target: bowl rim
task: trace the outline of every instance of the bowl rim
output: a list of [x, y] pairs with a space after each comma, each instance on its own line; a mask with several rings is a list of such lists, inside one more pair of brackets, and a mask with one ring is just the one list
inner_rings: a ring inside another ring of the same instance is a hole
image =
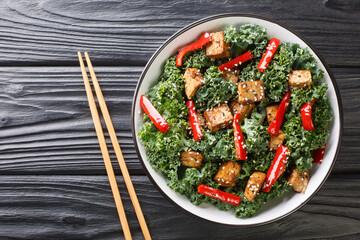
[[[209, 16], [193, 22], [182, 28], [171, 36], [163, 43], [162, 43], [151, 57], [145, 66], [140, 77], [135, 90], [132, 104], [131, 117], [132, 136], [136, 151], [143, 169], [145, 173], [152, 183], [163, 196], [166, 199], [186, 213], [190, 215], [214, 224], [226, 225], [226, 226], [239, 228], [240, 227], [253, 227], [260, 226], [272, 223], [284, 218], [292, 214], [301, 208], [312, 199], [315, 195], [322, 187], [328, 178], [333, 168], [338, 157], [342, 140], [343, 130], [343, 108], [339, 88], [331, 71], [329, 66], [323, 57], [313, 46], [310, 42], [292, 28], [274, 19], [251, 13], [235, 12], [230, 13], [225, 13]], [[158, 185], [149, 172], [140, 153], [137, 141], [136, 142], [135, 121], [135, 106], [140, 86], [151, 65], [156, 58], [165, 47], [176, 38], [190, 29], [200, 24], [213, 20], [227, 17], [247, 17], [259, 19], [274, 23], [291, 32], [302, 40], [317, 56], [327, 72], [334, 87], [335, 93], [337, 99], [339, 111], [339, 139], [333, 161], [326, 175], [316, 190], [304, 201], [296, 208], [276, 218], [266, 221], [258, 223], [242, 225], [236, 225], [218, 222], [199, 216], [190, 212], [181, 206], [167, 195]]]

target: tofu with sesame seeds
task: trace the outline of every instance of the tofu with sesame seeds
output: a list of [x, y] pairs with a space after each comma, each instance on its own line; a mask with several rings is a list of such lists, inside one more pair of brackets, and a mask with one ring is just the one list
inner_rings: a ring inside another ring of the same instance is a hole
[[228, 70], [223, 72], [223, 77], [227, 80], [229, 80], [235, 83], [235, 84], [237, 83], [239, 78], [238, 79], [239, 71], [237, 70]]
[[224, 32], [215, 32], [211, 33], [211, 38], [210, 42], [206, 45], [206, 55], [210, 58], [214, 59], [218, 58], [229, 57], [230, 55], [229, 47], [229, 43], [226, 43], [224, 40]]
[[184, 75], [185, 83], [185, 91], [186, 95], [189, 99], [193, 97], [200, 86], [204, 85], [204, 79], [198, 68], [187, 68]]
[[240, 103], [249, 103], [260, 102], [264, 100], [265, 99], [265, 95], [264, 82], [262, 81], [245, 81], [247, 82], [242, 82], [238, 83], [238, 94], [239, 92], [238, 101]]
[[279, 134], [277, 136], [271, 135], [270, 137], [269, 146], [269, 150], [272, 151], [276, 151], [280, 145], [282, 145], [283, 142], [285, 138], [285, 135], [283, 131], [281, 130], [279, 130]]
[[270, 105], [266, 107], [265, 106], [267, 119], [269, 126], [275, 118], [277, 112], [279, 107], [279, 105]]
[[214, 178], [214, 182], [215, 181], [220, 185], [224, 187], [231, 187], [235, 185], [238, 176], [239, 176], [241, 169], [241, 165], [237, 162], [231, 160], [221, 164], [219, 169]]
[[265, 180], [266, 176], [266, 174], [262, 172], [258, 171], [255, 171], [250, 177], [246, 186], [245, 193], [244, 191], [244, 196], [248, 201], [252, 201], [256, 196], [261, 189]]
[[312, 80], [312, 76], [310, 70], [294, 70], [292, 71], [291, 71], [288, 77], [288, 81], [290, 88], [298, 88], [307, 89], [311, 88]]
[[235, 114], [240, 113], [241, 115], [240, 119], [239, 121], [241, 122], [250, 115], [251, 111], [255, 108], [255, 104], [253, 103], [238, 103], [236, 100], [230, 103], [230, 108], [233, 115], [235, 116]]
[[217, 130], [225, 128], [231, 125], [232, 121], [233, 121], [233, 117], [230, 110], [229, 106], [225, 103], [219, 106], [208, 109], [204, 112], [204, 114], [207, 124], [208, 128], [213, 132], [217, 131]]
[[306, 170], [301, 173], [299, 173], [299, 169], [295, 166], [294, 166], [291, 171], [291, 173], [288, 179], [288, 182], [291, 184], [292, 188], [295, 192], [304, 193], [308, 185], [310, 178], [310, 174]]
[[203, 156], [201, 153], [194, 151], [185, 151], [181, 153], [180, 157], [180, 161], [181, 165], [189, 167], [192, 167], [196, 168], [201, 166], [203, 158]]

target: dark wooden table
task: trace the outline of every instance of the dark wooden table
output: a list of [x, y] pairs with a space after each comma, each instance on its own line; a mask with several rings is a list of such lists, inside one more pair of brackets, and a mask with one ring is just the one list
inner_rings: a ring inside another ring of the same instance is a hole
[[[312, 239], [317, 238], [360, 239], [360, 120], [360, 4], [358, 0], [326, 0], [286, 1], [264, 0], [251, 2], [247, 1], [171, 1], [106, 1], [16, 0], [2, 0], [0, 6], [0, 239], [123, 239], [122, 232], [107, 178], [90, 114], [76, 55], [76, 51], [89, 51], [110, 111], [119, 140], [153, 239]], [[300, 33], [316, 47], [328, 62], [340, 88], [344, 110], [344, 136], [338, 160], [327, 182], [310, 202], [290, 216], [266, 226], [249, 228], [236, 228], [207, 223], [185, 213], [164, 199], [144, 174], [135, 151], [132, 139], [130, 116], [133, 93], [143, 68], [154, 51], [171, 35], [193, 21], [215, 14], [235, 11], [254, 13], [273, 18], [286, 24]], [[142, 235], [119, 169], [115, 167], [121, 192], [134, 239], [142, 239]], [[115, 155], [111, 152], [116, 167]]]

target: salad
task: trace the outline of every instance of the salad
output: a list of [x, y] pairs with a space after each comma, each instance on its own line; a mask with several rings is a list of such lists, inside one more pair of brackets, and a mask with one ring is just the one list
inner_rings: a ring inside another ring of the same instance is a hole
[[236, 217], [251, 217], [267, 202], [291, 190], [300, 193], [305, 193], [310, 177], [309, 170], [314, 163], [321, 164], [329, 134], [327, 127], [333, 116], [327, 95], [327, 84], [323, 81], [324, 73], [309, 50], [294, 43], [282, 43], [281, 39], [269, 38], [265, 29], [253, 24], [244, 24], [237, 28], [228, 25], [223, 31], [202, 34], [200, 38], [195, 37], [192, 42], [166, 61], [158, 81], [139, 101], [145, 113], [143, 118], [144, 122], [138, 133], [140, 141], [146, 149], [149, 162], [154, 169], [164, 175], [167, 185], [176, 192], [186, 196], [195, 205], [206, 203], [214, 204], [220, 210], [233, 210]]

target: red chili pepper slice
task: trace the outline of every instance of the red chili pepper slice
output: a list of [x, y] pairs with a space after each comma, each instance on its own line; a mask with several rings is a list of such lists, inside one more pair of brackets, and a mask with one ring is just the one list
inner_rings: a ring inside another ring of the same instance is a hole
[[220, 71], [225, 71], [230, 70], [230, 69], [242, 64], [243, 63], [251, 59], [253, 56], [250, 51], [247, 52], [232, 60], [218, 67]]
[[280, 146], [277, 150], [276, 154], [272, 163], [267, 173], [264, 184], [262, 190], [262, 191], [267, 192], [269, 192], [273, 185], [284, 171], [286, 167], [287, 157], [290, 153], [290, 150], [286, 147], [282, 145], [280, 145]]
[[210, 42], [211, 38], [210, 33], [207, 32], [203, 34], [198, 41], [187, 46], [182, 49], [178, 54], [176, 58], [176, 66], [178, 67], [182, 66], [182, 60], [185, 54], [190, 51], [198, 49], [205, 45], [206, 43]]
[[241, 200], [242, 199], [238, 196], [225, 192], [212, 188], [203, 184], [202, 184], [198, 186], [198, 191], [199, 193], [225, 202], [233, 205], [237, 206], [240, 204]]
[[163, 133], [164, 133], [168, 130], [169, 126], [164, 119], [151, 103], [147, 98], [145, 95], [142, 95], [140, 99], [140, 104], [142, 108], [146, 113], [157, 128]]
[[291, 91], [289, 90], [288, 90], [282, 100], [279, 106], [278, 110], [274, 119], [267, 130], [267, 132], [275, 136], [277, 136], [279, 133], [280, 128], [282, 124], [284, 115], [285, 115], [285, 112], [289, 104], [289, 100], [291, 95]]
[[305, 103], [300, 109], [302, 121], [304, 129], [308, 131], [312, 131], [315, 130], [313, 122], [311, 116], [312, 105], [316, 102], [317, 99], [315, 97], [311, 103]]
[[246, 147], [244, 138], [239, 122], [241, 115], [240, 113], [237, 113], [234, 118], [233, 124], [234, 132], [234, 136], [235, 148], [236, 158], [240, 160], [247, 160], [247, 158]]
[[263, 56], [257, 68], [258, 69], [262, 72], [264, 71], [275, 53], [280, 43], [280, 40], [275, 38], [272, 38], [269, 43], [267, 47], [267, 50]]
[[325, 144], [323, 148], [321, 148], [314, 150], [313, 155], [313, 163], [320, 164], [322, 163], [324, 157], [326, 146], [328, 144]]
[[195, 141], [196, 141], [202, 138], [203, 136], [198, 119], [196, 113], [194, 104], [192, 100], [188, 100], [186, 104], [188, 108], [190, 121], [190, 124], [193, 130], [193, 137]]

